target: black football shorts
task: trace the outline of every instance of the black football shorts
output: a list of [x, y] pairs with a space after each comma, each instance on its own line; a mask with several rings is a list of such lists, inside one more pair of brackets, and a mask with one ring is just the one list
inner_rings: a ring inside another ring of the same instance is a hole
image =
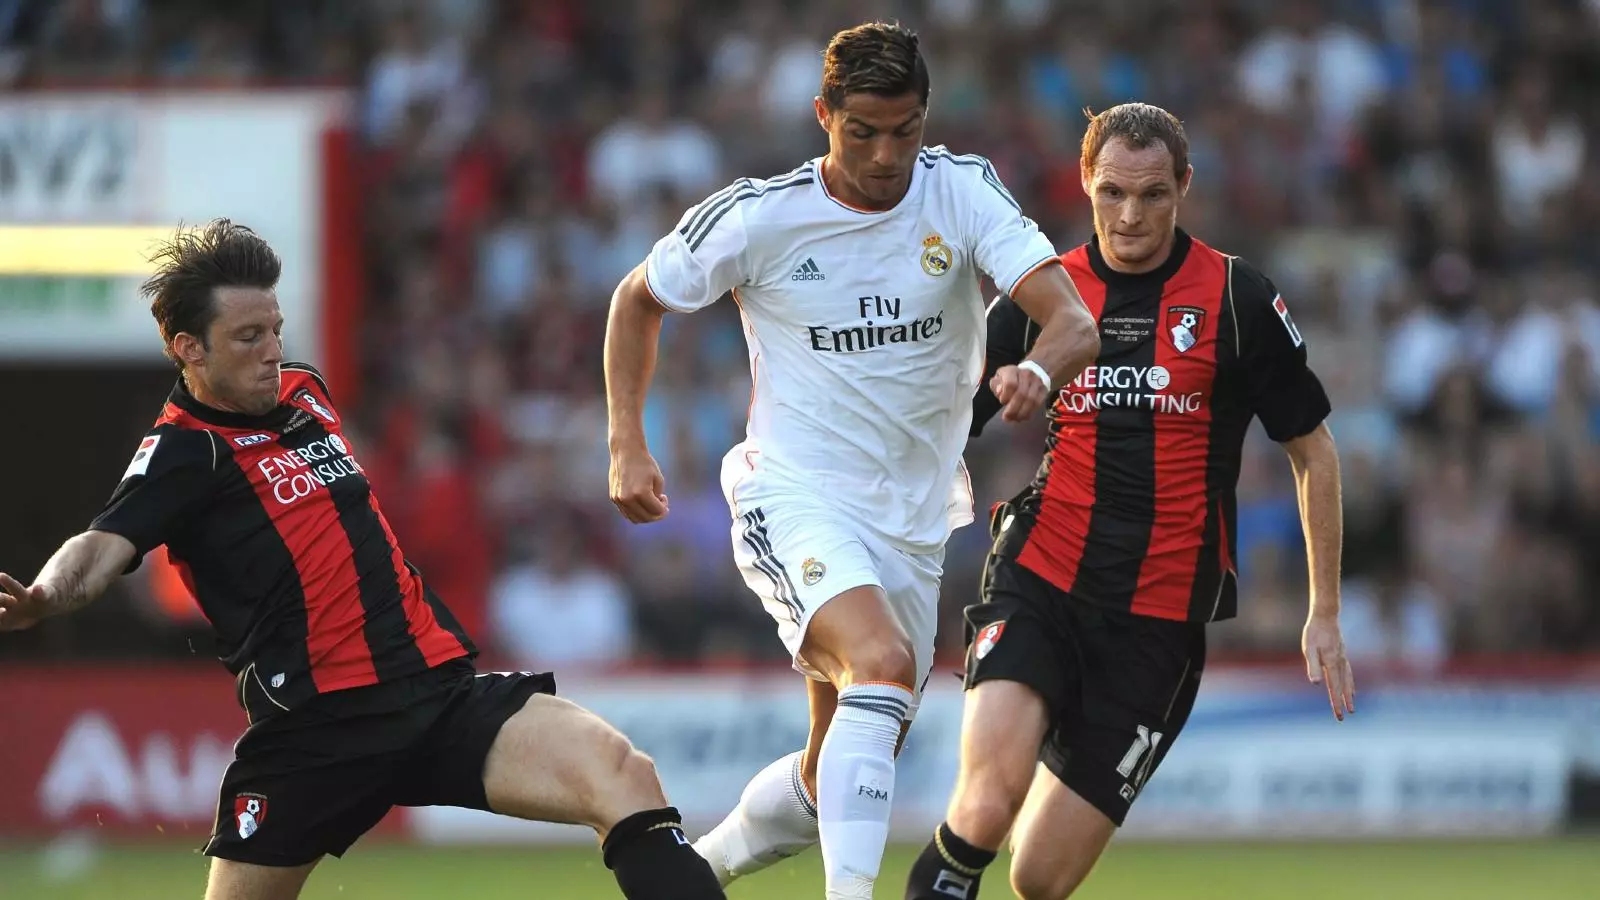
[[964, 682], [969, 689], [987, 680], [1011, 680], [1030, 686], [1044, 699], [1051, 719], [1039, 758], [1066, 786], [1103, 812], [1120, 827], [1141, 787], [1158, 767], [1183, 728], [1195, 701], [1205, 661], [1205, 624], [1166, 620], [1096, 607], [1076, 599], [1007, 556], [990, 555], [984, 580], [983, 601], [966, 608], [969, 641]]
[[470, 660], [460, 659], [400, 680], [317, 696], [300, 707], [255, 721], [240, 739], [222, 783], [214, 831], [204, 850], [206, 855], [267, 866], [298, 866], [328, 855], [340, 856], [396, 806], [451, 806], [487, 809], [482, 773], [487, 754], [502, 725], [536, 693], [555, 693], [555, 682], [550, 674], [504, 673], [477, 675]]

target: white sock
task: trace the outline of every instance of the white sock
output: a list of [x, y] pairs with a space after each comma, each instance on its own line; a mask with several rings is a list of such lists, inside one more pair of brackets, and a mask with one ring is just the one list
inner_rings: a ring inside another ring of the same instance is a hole
[[907, 688], [890, 683], [855, 684], [839, 692], [837, 708], [821, 747], [817, 785], [820, 834], [828, 900], [870, 900], [887, 841], [895, 774], [895, 748], [913, 695]]
[[803, 749], [780, 759], [759, 772], [746, 787], [735, 809], [718, 825], [694, 844], [694, 850], [709, 862], [721, 885], [726, 886], [737, 878], [762, 870], [781, 860], [797, 855], [816, 843], [819, 837], [815, 802], [805, 787], [801, 772], [804, 754]]

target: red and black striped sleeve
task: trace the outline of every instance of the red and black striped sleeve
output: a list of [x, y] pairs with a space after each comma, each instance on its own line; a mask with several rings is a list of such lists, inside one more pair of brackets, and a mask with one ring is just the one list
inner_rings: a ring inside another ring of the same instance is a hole
[[210, 431], [188, 429], [164, 422], [143, 438], [122, 479], [102, 510], [91, 523], [89, 530], [118, 534], [134, 544], [136, 552], [126, 571], [136, 569], [147, 552], [168, 542], [186, 516], [205, 501], [215, 487], [219, 449]]
[[1306, 343], [1289, 312], [1287, 304], [1271, 279], [1243, 259], [1234, 259], [1233, 301], [1240, 327], [1240, 356], [1252, 412], [1259, 418], [1269, 437], [1280, 443], [1308, 434], [1318, 427], [1331, 412], [1331, 403], [1323, 386], [1308, 363]]

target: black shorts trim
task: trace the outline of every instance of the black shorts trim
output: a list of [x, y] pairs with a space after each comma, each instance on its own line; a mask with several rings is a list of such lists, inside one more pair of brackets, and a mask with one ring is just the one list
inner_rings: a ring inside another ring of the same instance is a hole
[[253, 724], [239, 741], [221, 786], [214, 830], [203, 851], [206, 855], [259, 865], [292, 867], [310, 863], [325, 855], [340, 856], [396, 806], [449, 806], [488, 809], [482, 777], [484, 762], [504, 723], [536, 693], [555, 694], [555, 680], [549, 673], [499, 673], [478, 675], [467, 660], [455, 660], [417, 675], [378, 685], [327, 694]]
[[983, 601], [965, 609], [969, 641], [964, 682], [968, 689], [989, 680], [1010, 680], [1031, 687], [1043, 700], [1051, 718], [1039, 759], [1065, 784], [1120, 826], [1140, 790], [1159, 766], [1186, 723], [1196, 698], [1205, 663], [1205, 624], [1154, 618], [1091, 605], [1072, 597], [1012, 558], [992, 554], [986, 564]]

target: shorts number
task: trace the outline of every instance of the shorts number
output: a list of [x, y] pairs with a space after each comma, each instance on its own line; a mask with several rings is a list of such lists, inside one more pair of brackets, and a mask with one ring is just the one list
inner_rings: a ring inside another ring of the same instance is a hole
[[1163, 736], [1162, 732], [1153, 732], [1141, 724], [1137, 729], [1137, 736], [1117, 767], [1117, 772], [1123, 777], [1129, 779], [1136, 789], [1140, 787], [1148, 775]]

